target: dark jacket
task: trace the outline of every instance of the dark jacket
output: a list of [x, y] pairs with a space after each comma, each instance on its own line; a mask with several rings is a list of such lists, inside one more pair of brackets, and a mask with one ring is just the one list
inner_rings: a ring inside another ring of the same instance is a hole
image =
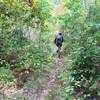
[[62, 35], [57, 35], [55, 38], [54, 43], [57, 44], [61, 44], [65, 41], [64, 40]]

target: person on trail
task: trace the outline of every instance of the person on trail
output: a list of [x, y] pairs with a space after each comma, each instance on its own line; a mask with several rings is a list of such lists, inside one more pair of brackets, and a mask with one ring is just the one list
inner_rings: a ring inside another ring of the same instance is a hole
[[57, 33], [59, 34], [55, 37], [54, 42], [58, 48], [57, 51], [58, 54], [58, 50], [61, 50], [62, 44], [64, 41], [62, 33]]

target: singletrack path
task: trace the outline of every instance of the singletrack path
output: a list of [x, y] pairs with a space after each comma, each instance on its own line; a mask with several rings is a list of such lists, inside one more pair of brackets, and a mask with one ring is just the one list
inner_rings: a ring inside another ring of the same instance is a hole
[[41, 93], [40, 96], [39, 100], [47, 100], [45, 99], [49, 94], [49, 90], [50, 92], [51, 88], [53, 85], [56, 79], [58, 74], [62, 71], [63, 67], [63, 59], [61, 59], [57, 58], [55, 62], [54, 67], [51, 72], [49, 76], [49, 78], [47, 82], [44, 87], [44, 88]]

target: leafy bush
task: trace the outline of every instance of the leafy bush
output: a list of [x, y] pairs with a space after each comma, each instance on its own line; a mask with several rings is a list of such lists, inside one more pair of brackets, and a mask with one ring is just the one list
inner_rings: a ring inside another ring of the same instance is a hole
[[[90, 8], [90, 10], [88, 18], [84, 19], [82, 15], [80, 11], [81, 11], [81, 6], [79, 9], [76, 5], [76, 2], [73, 3], [69, 1], [70, 12], [61, 18], [59, 19], [65, 19], [65, 29], [68, 29], [68, 34], [67, 34], [65, 42], [66, 42], [66, 46], [64, 51], [65, 53], [65, 55], [67, 55], [69, 59], [69, 63], [71, 63], [66, 66], [66, 70], [65, 70], [60, 74], [59, 79], [60, 81], [64, 81], [64, 83], [63, 88], [64, 86], [63, 92], [61, 89], [61, 96], [65, 93], [64, 98], [68, 98], [68, 99], [77, 95], [79, 95], [78, 98], [82, 100], [90, 100], [95, 99], [99, 100], [100, 99], [99, 95], [100, 93], [100, 89], [97, 84], [100, 84], [99, 82], [100, 80], [100, 60], [100, 48], [99, 44], [100, 38], [100, 32], [98, 20], [100, 15], [98, 12], [100, 9], [99, 5], [98, 5], [94, 7]], [[72, 8], [70, 5], [72, 4], [74, 4]], [[75, 13], [71, 13], [72, 11], [77, 12]], [[78, 9], [80, 10], [76, 10], [76, 8]], [[77, 18], [75, 17], [78, 16]]]
[[10, 69], [2, 68], [4, 67], [0, 68], [0, 80], [3, 80], [7, 82], [11, 82], [14, 81], [15, 78], [14, 77], [12, 74], [12, 71]]
[[[42, 28], [43, 29], [39, 28], [39, 29], [41, 32], [45, 31], [45, 23], [51, 16], [51, 14], [49, 13], [51, 10], [50, 6], [48, 2], [44, 0], [45, 1], [36, 1], [32, 2], [31, 1], [32, 5], [27, 5], [29, 4], [25, 1], [20, 1], [22, 2], [16, 1], [12, 2], [6, 1], [8, 2], [2, 1], [0, 1], [0, 21], [0, 28], [1, 26], [0, 33], [0, 67], [8, 67], [5, 65], [9, 64], [10, 65], [9, 68], [11, 69], [25, 67], [25, 68], [29, 66], [34, 66], [33, 70], [34, 69], [40, 69], [42, 68], [38, 66], [44, 65], [46, 65], [42, 63], [48, 63], [47, 60], [48, 58], [46, 54], [47, 54], [47, 52], [44, 52], [43, 48], [41, 51], [39, 46], [37, 47], [33, 46], [36, 43], [31, 43], [33, 42], [27, 38], [29, 37], [26, 37], [26, 33], [23, 33], [23, 27], [24, 25], [28, 27], [31, 26], [31, 27], [35, 25], [38, 26], [39, 26], [40, 23]], [[39, 41], [41, 44], [38, 44], [38, 40], [37, 39], [36, 45], [40, 45], [42, 46], [42, 43], [41, 38]], [[39, 23], [36, 21], [38, 17], [39, 21]], [[44, 10], [44, 4], [46, 8]], [[39, 36], [41, 34], [40, 32]], [[47, 17], [48, 15], [48, 19]], [[38, 31], [37, 32], [38, 34]]]

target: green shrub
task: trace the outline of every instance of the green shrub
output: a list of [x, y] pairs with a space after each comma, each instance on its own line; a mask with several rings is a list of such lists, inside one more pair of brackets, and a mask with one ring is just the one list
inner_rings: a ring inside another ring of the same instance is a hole
[[12, 71], [10, 69], [2, 68], [4, 67], [0, 68], [0, 80], [2, 80], [6, 82], [10, 82], [14, 81], [14, 76], [12, 75]]

